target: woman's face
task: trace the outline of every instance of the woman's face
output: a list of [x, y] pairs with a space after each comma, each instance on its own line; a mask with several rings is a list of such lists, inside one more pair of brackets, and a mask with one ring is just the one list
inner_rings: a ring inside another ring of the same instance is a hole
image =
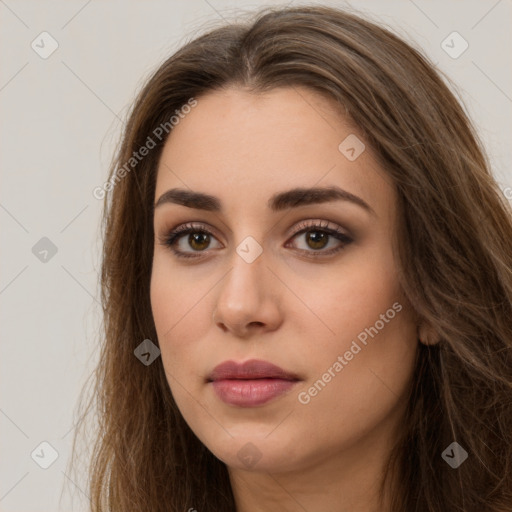
[[[197, 98], [197, 105], [175, 125], [165, 145], [158, 167], [154, 220], [155, 242], [151, 284], [151, 302], [163, 364], [171, 390], [183, 417], [201, 441], [231, 469], [276, 472], [297, 471], [323, 463], [367, 466], [368, 462], [380, 459], [400, 422], [412, 376], [417, 340], [412, 313], [400, 293], [391, 242], [394, 229], [395, 191], [362, 139], [330, 101], [305, 88], [280, 88], [259, 96], [235, 88]], [[263, 364], [213, 370], [224, 361], [242, 364], [255, 359], [280, 367], [284, 374]], [[172, 246], [166, 244], [175, 228], [192, 228], [176, 237]], [[214, 198], [199, 198], [194, 194], [205, 194]]]

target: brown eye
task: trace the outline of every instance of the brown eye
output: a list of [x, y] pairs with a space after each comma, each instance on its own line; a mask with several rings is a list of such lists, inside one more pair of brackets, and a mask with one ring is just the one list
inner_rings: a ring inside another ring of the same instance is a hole
[[[292, 244], [295, 249], [308, 256], [315, 257], [329, 256], [340, 251], [354, 240], [338, 227], [330, 228], [328, 222], [324, 225], [319, 221], [310, 222], [301, 224], [302, 229], [292, 236], [292, 240], [299, 239], [303, 234], [304, 246], [302, 247]], [[161, 244], [169, 247], [178, 258], [191, 258], [200, 257], [210, 249], [218, 248], [222, 246], [205, 225], [195, 225], [189, 224], [178, 227], [159, 240]], [[212, 242], [218, 242], [217, 247], [212, 247]]]
[[201, 251], [205, 249], [209, 246], [210, 242], [210, 235], [206, 233], [201, 232], [199, 233], [195, 233], [189, 234], [187, 242], [191, 248], [192, 247], [195, 250]]
[[318, 231], [307, 231], [306, 234], [306, 244], [313, 249], [323, 249], [327, 244], [329, 240], [329, 235], [327, 233]]
[[202, 252], [206, 252], [206, 249], [211, 248], [212, 241], [216, 239], [204, 225], [192, 225], [188, 224], [179, 227], [160, 239], [161, 244], [170, 248], [177, 257], [188, 258], [200, 257]]
[[329, 223], [322, 224], [318, 222], [300, 226], [304, 228], [293, 235], [292, 239], [299, 239], [303, 234], [304, 243], [302, 247], [297, 247], [297, 244], [293, 244], [295, 248], [302, 252], [310, 255], [314, 257], [331, 255], [338, 252], [354, 240], [338, 227], [333, 228], [327, 227]]

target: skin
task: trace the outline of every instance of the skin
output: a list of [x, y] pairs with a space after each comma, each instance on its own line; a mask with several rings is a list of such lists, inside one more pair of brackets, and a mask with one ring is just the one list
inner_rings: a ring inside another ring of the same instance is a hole
[[[305, 88], [279, 88], [258, 96], [236, 87], [198, 97], [198, 104], [173, 129], [165, 145], [158, 167], [155, 203], [166, 190], [179, 187], [217, 196], [223, 203], [223, 212], [208, 212], [166, 202], [156, 208], [154, 218], [155, 242], [151, 284], [151, 302], [163, 363], [171, 391], [184, 418], [201, 441], [227, 465], [238, 511], [381, 512], [388, 510], [386, 500], [379, 505], [376, 492], [384, 462], [397, 433], [405, 407], [404, 395], [410, 387], [419, 331], [412, 310], [401, 295], [391, 243], [394, 224], [396, 193], [368, 147], [355, 161], [349, 161], [337, 147], [350, 134], [358, 134], [331, 101]], [[205, 379], [215, 366], [226, 360], [245, 361], [252, 358], [267, 360], [301, 377], [293, 389], [258, 407], [238, 407], [221, 402]], [[373, 209], [373, 214], [349, 201], [334, 201], [273, 212], [266, 205], [271, 195], [294, 187], [329, 186], [334, 185], [360, 197]], [[308, 391], [349, 348], [354, 340], [397, 302], [403, 307], [359, 352], [306, 404], [299, 402], [299, 393]], [[160, 241], [175, 227], [189, 222], [206, 224], [212, 233], [209, 244], [190, 245], [187, 235], [182, 236], [177, 248], [200, 256], [196, 259], [180, 259]], [[301, 221], [320, 221], [349, 232], [354, 241], [346, 245], [331, 236], [325, 248], [316, 249], [305, 233], [294, 235]], [[235, 250], [248, 235], [254, 238], [264, 251], [253, 263], [247, 263]], [[260, 459], [251, 468], [236, 454], [251, 442]], [[340, 251], [325, 257], [318, 253], [342, 246]]]

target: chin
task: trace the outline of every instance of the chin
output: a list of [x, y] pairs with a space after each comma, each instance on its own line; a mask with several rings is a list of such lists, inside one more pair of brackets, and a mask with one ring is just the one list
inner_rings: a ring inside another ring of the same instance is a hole
[[205, 443], [208, 449], [220, 460], [230, 468], [255, 472], [264, 472], [275, 473], [296, 470], [298, 465], [297, 456], [297, 447], [299, 443], [295, 442], [283, 431], [280, 436], [272, 434], [268, 435], [268, 429], [264, 435], [255, 433], [251, 435], [250, 428], [245, 428], [245, 433], [224, 439], [220, 442]]

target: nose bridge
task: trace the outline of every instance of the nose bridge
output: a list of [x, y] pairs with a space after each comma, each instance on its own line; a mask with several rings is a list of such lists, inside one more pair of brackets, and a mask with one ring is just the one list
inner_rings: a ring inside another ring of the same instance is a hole
[[[261, 215], [257, 214], [258, 205], [249, 200], [245, 204], [238, 204], [234, 211], [239, 213], [232, 218], [237, 219], [233, 226], [233, 236], [234, 248], [229, 262], [231, 270], [226, 277], [228, 287], [236, 291], [239, 285], [248, 293], [258, 293], [258, 287], [266, 281], [265, 274], [269, 270], [265, 267], [269, 263], [267, 254], [263, 247], [265, 232]], [[252, 290], [247, 288], [252, 286]]]
[[264, 299], [266, 278], [265, 273], [269, 271], [266, 267], [267, 259], [263, 253], [263, 248], [253, 237], [246, 237], [236, 248], [233, 252], [230, 262], [230, 270], [221, 284], [221, 293], [222, 297], [219, 297], [219, 302], [223, 299], [231, 303], [231, 307], [236, 304], [243, 305], [256, 307], [258, 302]]
[[249, 327], [257, 325], [273, 330], [281, 323], [282, 319], [279, 302], [275, 295], [275, 291], [272, 286], [272, 274], [268, 268], [269, 262], [268, 254], [258, 242], [250, 237], [246, 237], [234, 248], [230, 262], [230, 269], [220, 283], [214, 314], [214, 322], [240, 336], [247, 336]]

